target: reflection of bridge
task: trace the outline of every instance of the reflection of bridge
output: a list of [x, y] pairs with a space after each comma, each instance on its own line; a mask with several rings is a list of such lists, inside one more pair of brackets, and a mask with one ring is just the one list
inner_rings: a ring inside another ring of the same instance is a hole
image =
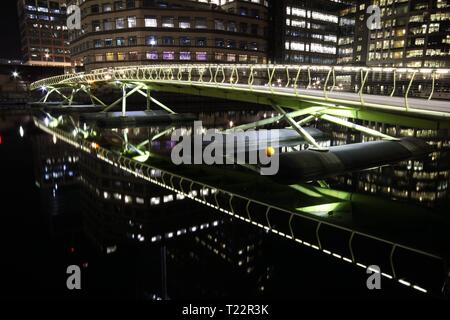
[[[175, 65], [171, 66], [147, 66], [97, 70], [87, 74], [69, 74], [42, 80], [31, 85], [33, 90], [42, 89], [46, 94], [42, 101], [46, 103], [52, 94], [59, 94], [70, 106], [78, 93], [83, 92], [89, 96], [94, 104], [102, 105], [105, 112], [121, 105], [123, 114], [127, 112], [127, 98], [136, 93], [146, 97], [148, 110], [153, 103], [171, 113], [171, 109], [153, 97], [151, 91], [158, 91], [197, 95], [270, 105], [278, 112], [277, 116], [241, 126], [245, 129], [271, 124], [284, 118], [310, 144], [320, 148], [316, 141], [301, 127], [316, 119], [339, 124], [378, 138], [392, 140], [396, 139], [376, 130], [352, 123], [346, 119], [366, 120], [420, 128], [450, 128], [450, 109], [447, 102], [433, 100], [434, 93], [448, 90], [450, 70], [361, 68], [339, 67], [232, 65]], [[262, 197], [245, 189], [235, 181], [223, 188], [224, 176], [215, 181], [213, 173], [206, 177], [190, 173], [177, 172], [176, 169], [136, 161], [74, 136], [58, 127], [58, 121], [51, 125], [36, 119], [35, 124], [49, 134], [131, 174], [261, 228], [349, 263], [366, 268], [369, 262], [360, 258], [355, 246], [358, 241], [369, 241], [386, 252], [387, 266], [381, 275], [421, 291], [428, 291], [415, 283], [419, 280], [403, 276], [396, 263], [403, 254], [424, 256], [440, 263], [444, 261], [438, 256], [361, 232], [340, 221], [327, 218], [328, 214], [349, 211], [355, 199], [347, 193], [305, 185], [294, 186], [298, 202], [296, 206], [288, 206], [281, 200], [268, 194]], [[121, 87], [123, 96], [108, 106], [95, 95], [96, 90], [107, 85]], [[345, 249], [340, 251], [322, 237], [324, 230], [334, 232], [337, 241], [345, 244]], [[154, 175], [157, 170], [162, 175]]]

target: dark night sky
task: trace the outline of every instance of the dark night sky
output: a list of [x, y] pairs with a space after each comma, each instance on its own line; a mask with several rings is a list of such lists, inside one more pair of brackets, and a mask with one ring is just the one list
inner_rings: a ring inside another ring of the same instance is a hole
[[16, 6], [17, 0], [2, 0], [0, 8], [0, 37], [1, 41], [0, 50], [0, 58], [11, 58], [20, 59], [20, 37]]

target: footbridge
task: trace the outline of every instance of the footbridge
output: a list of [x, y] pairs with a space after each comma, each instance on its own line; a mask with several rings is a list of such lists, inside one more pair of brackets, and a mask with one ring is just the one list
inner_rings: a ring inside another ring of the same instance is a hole
[[[176, 114], [170, 107], [152, 96], [154, 91], [195, 95], [269, 105], [275, 110], [274, 117], [236, 127], [242, 129], [256, 128], [283, 120], [317, 152], [327, 152], [304, 127], [314, 120], [325, 121], [348, 127], [388, 143], [400, 140], [374, 128], [355, 123], [359, 120], [377, 122], [424, 129], [450, 128], [450, 103], [440, 98], [448, 94], [450, 86], [450, 69], [405, 69], [323, 66], [250, 65], [157, 65], [151, 66], [136, 66], [96, 70], [88, 73], [68, 74], [42, 80], [32, 84], [30, 89], [42, 91], [41, 104], [46, 104], [53, 98], [63, 99], [64, 106], [70, 106], [81, 93], [88, 95], [94, 105], [100, 106], [102, 114], [119, 108], [123, 117], [127, 117], [127, 98], [134, 94], [142, 95], [147, 101], [146, 110], [151, 110], [155, 104], [170, 114]], [[47, 114], [45, 118], [35, 117], [35, 124], [40, 129], [86, 154], [118, 168], [125, 173], [147, 181], [278, 236], [321, 252], [341, 261], [366, 269], [372, 264], [381, 265], [381, 276], [424, 293], [440, 294], [448, 284], [448, 252], [434, 250], [412, 234], [413, 241], [402, 242], [383, 232], [370, 230], [355, 221], [352, 209], [369, 207], [381, 215], [386, 213], [386, 209], [404, 211], [406, 204], [331, 189], [322, 181], [284, 185], [280, 185], [267, 178], [215, 167], [179, 167], [152, 157], [144, 147], [149, 145], [148, 141], [133, 143], [126, 137], [126, 146], [136, 151], [133, 156], [121, 149], [103, 145], [91, 128], [82, 127], [79, 123]], [[426, 259], [425, 265], [416, 268], [429, 275], [428, 267], [435, 266], [432, 278], [437, 281], [425, 281], [407, 266], [402, 265], [402, 261], [412, 261], [412, 256]], [[121, 88], [122, 96], [108, 105], [95, 93], [106, 86]], [[406, 220], [422, 211], [412, 206], [405, 209], [412, 215], [401, 217]], [[368, 258], [367, 251], [375, 252], [379, 259]]]

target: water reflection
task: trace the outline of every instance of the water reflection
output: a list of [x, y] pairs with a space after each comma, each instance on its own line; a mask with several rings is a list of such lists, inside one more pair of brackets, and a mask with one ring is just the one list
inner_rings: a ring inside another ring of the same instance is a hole
[[[81, 226], [82, 234], [96, 250], [96, 254], [84, 254], [76, 260], [88, 269], [93, 266], [89, 263], [97, 255], [120, 260], [120, 265], [134, 276], [124, 276], [122, 287], [129, 291], [128, 295], [151, 299], [170, 299], [194, 296], [203, 297], [249, 296], [255, 297], [279, 295], [275, 279], [281, 279], [286, 266], [275, 261], [274, 246], [285, 253], [294, 252], [285, 249], [291, 245], [274, 238], [263, 230], [249, 226], [168, 190], [146, 182], [100, 161], [95, 157], [69, 147], [63, 143], [54, 143], [52, 136], [35, 132], [28, 134], [29, 128], [23, 128], [32, 141], [36, 183], [48, 198], [63, 201], [58, 195], [70, 190], [70, 201], [82, 219]], [[422, 137], [437, 147], [436, 151], [423, 161], [408, 161], [380, 168], [334, 177], [325, 182], [334, 188], [373, 195], [432, 209], [428, 213], [445, 216], [445, 204], [448, 199], [448, 175], [450, 170], [448, 152], [450, 133], [446, 130], [416, 130], [383, 125], [383, 132], [393, 135]], [[75, 114], [72, 119], [84, 131], [95, 132], [95, 141], [105, 147], [120, 151], [128, 144], [138, 145], [148, 140], [146, 146], [150, 152], [165, 155], [172, 146], [170, 142], [170, 126], [155, 126], [143, 128], [103, 129], [80, 123]], [[243, 123], [253, 122], [272, 115], [267, 111], [243, 112], [199, 113], [205, 128], [225, 129]], [[327, 134], [321, 142], [327, 145], [361, 142], [369, 139], [335, 125], [324, 126], [318, 122], [316, 126]], [[77, 252], [82, 245], [79, 237], [67, 241], [67, 252]], [[286, 147], [285, 152], [304, 148], [303, 143], [296, 146]], [[102, 281], [91, 281], [92, 290], [96, 292], [95, 286], [103, 286]], [[211, 193], [215, 190], [194, 189], [190, 192]], [[55, 204], [52, 211], [55, 217], [62, 208]], [[296, 291], [292, 287], [282, 294], [288, 295]], [[362, 123], [374, 128], [382, 124]], [[183, 128], [188, 132], [193, 128], [188, 125]], [[156, 170], [151, 173], [156, 177], [161, 173]], [[75, 187], [80, 189], [80, 194], [71, 190]], [[440, 227], [448, 231], [447, 222]], [[448, 247], [444, 246], [441, 250], [447, 252]], [[112, 263], [104, 262], [105, 268]], [[353, 214], [357, 219], [357, 210]]]

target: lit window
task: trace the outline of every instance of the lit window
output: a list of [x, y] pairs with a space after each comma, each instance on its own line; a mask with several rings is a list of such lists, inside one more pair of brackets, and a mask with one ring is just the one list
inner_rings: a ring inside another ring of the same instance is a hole
[[158, 60], [158, 53], [155, 51], [150, 51], [152, 52], [147, 52], [146, 54], [146, 58], [149, 60]]
[[163, 60], [173, 60], [175, 59], [175, 55], [173, 51], [164, 51], [163, 54]]
[[165, 203], [172, 202], [174, 200], [174, 196], [172, 195], [166, 195], [168, 196], [164, 196], [163, 201]]
[[157, 19], [154, 17], [145, 17], [145, 27], [157, 27]]
[[191, 52], [180, 52], [180, 60], [191, 60]]
[[136, 17], [128, 17], [128, 28], [135, 28], [137, 26], [137, 22]]
[[153, 197], [152, 199], [151, 197], [150, 204], [156, 206], [154, 205], [159, 205], [160, 203], [160, 198], [158, 197]]
[[199, 61], [207, 61], [207, 53], [205, 52], [196, 52], [196, 60]]

